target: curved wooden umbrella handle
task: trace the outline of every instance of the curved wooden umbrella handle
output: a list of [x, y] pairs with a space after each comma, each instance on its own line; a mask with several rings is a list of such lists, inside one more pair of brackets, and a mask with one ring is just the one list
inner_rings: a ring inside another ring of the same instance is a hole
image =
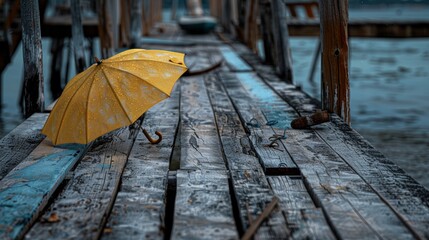
[[158, 139], [154, 140], [149, 134], [146, 130], [147, 129], [141, 128], [143, 132], [146, 137], [151, 143], [152, 144], [157, 144], [162, 141], [162, 134], [158, 131], [155, 132], [156, 135], [158, 135]]

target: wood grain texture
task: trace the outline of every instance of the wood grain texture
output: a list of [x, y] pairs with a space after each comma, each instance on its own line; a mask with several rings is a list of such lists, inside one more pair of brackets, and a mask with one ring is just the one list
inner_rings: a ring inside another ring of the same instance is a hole
[[304, 184], [303, 179], [299, 176], [268, 176], [267, 178], [270, 185], [274, 192], [279, 198], [280, 202], [280, 206], [285, 210], [292, 209], [311, 209], [316, 207], [307, 189]]
[[[255, 220], [271, 200], [274, 195], [270, 188], [263, 172], [262, 167], [255, 156], [240, 120], [219, 79], [214, 76], [205, 81], [215, 114], [219, 133], [222, 143], [223, 149], [231, 174], [231, 181], [238, 204], [240, 216], [240, 226], [242, 232], [250, 226], [249, 215]], [[281, 210], [277, 209], [264, 224], [260, 226], [254, 237], [258, 239], [271, 239], [285, 236], [288, 232], [284, 218], [280, 215]]]
[[[290, 230], [290, 239], [337, 239], [326, 221], [326, 220], [321, 209], [314, 209], [290, 209], [283, 211], [284, 215], [287, 220], [287, 225]], [[347, 236], [347, 238], [353, 238], [353, 236]], [[357, 238], [361, 238], [358, 235]]]
[[317, 135], [333, 148], [332, 149], [340, 155], [342, 159], [350, 165], [386, 202], [391, 207], [399, 214], [408, 227], [412, 228], [417, 236], [421, 238], [429, 238], [429, 191], [413, 179], [396, 165], [387, 159], [377, 150], [372, 147], [366, 140], [343, 121], [336, 115], [330, 117], [332, 122], [316, 129]]
[[234, 220], [228, 184], [228, 177], [226, 171], [222, 170], [177, 170], [177, 194], [176, 196], [172, 239], [238, 239], [238, 234]]
[[121, 187], [116, 198], [115, 203], [108, 221], [107, 226], [108, 231], [104, 232], [102, 239], [119, 239], [125, 237], [132, 239], [164, 239], [165, 215], [173, 213], [165, 213], [166, 205], [165, 207], [169, 165], [174, 143], [176, 131], [179, 121], [179, 87], [176, 87], [170, 98], [156, 105], [146, 113], [142, 126], [150, 132], [160, 131], [163, 135], [163, 140], [158, 144], [154, 145], [149, 143], [140, 131], [129, 156], [122, 178]]
[[0, 238], [5, 239], [10, 239], [21, 238], [41, 212], [46, 205], [49, 199], [66, 176], [69, 171], [81, 157], [84, 153], [86, 149], [86, 145], [71, 145], [63, 146], [63, 148], [53, 147], [51, 142], [45, 139], [19, 164], [0, 181], [0, 217]]
[[181, 119], [181, 137], [180, 142], [182, 146], [181, 148], [180, 169], [203, 169], [207, 170], [214, 169], [226, 169], [225, 162], [222, 156], [221, 146], [216, 127], [213, 113], [203, 80], [201, 75], [196, 77], [185, 77], [181, 82], [181, 103], [180, 107]]
[[0, 140], [0, 180], [7, 175], [8, 172], [10, 171], [30, 154], [44, 138], [44, 137], [40, 132], [43, 125], [46, 120], [48, 115], [44, 114], [36, 113], [26, 120], [5, 136]]
[[[234, 191], [239, 207], [241, 226], [245, 231], [250, 226], [250, 222], [255, 220], [260, 215], [264, 209], [271, 201], [274, 195], [265, 177], [265, 174], [260, 170], [239, 170], [235, 171], [231, 171], [231, 177]], [[277, 239], [285, 237], [289, 235], [289, 231], [286, 225], [285, 219], [281, 212], [281, 208], [277, 207], [270, 216], [259, 228], [255, 235], [255, 239]]]
[[294, 160], [300, 168], [310, 192], [315, 200], [317, 205], [322, 208], [335, 230], [336, 235], [343, 237], [375, 238], [390, 239], [394, 238], [407, 239], [412, 239], [413, 236], [396, 215], [379, 197], [363, 179], [311, 130], [287, 130], [288, 137], [285, 141], [288, 151]]
[[[129, 132], [128, 126], [115, 131], [100, 138], [97, 141], [87, 153], [74, 170], [70, 180], [65, 186], [63, 191], [59, 195], [53, 202], [45, 213], [26, 235], [27, 239], [97, 239], [103, 230], [111, 209], [119, 187], [120, 179], [133, 143], [136, 135], [136, 131]], [[56, 221], [49, 221], [51, 216], [56, 216]]]
[[320, 20], [321, 32], [320, 36], [322, 49], [321, 52], [322, 78], [322, 105], [324, 110], [335, 113], [342, 118], [346, 122], [350, 124], [350, 91], [348, 69], [348, 57], [349, 53], [348, 46], [348, 0], [320, 0]]
[[256, 155], [252, 148], [239, 116], [235, 110], [222, 84], [216, 75], [213, 75], [205, 79], [205, 83], [207, 87], [208, 95], [210, 99], [215, 116], [217, 128], [221, 141], [224, 154], [227, 161], [229, 170], [254, 169], [260, 169], [262, 168]]
[[39, 5], [37, 0], [30, 0], [21, 2], [21, 15], [22, 37], [23, 46], [24, 68], [24, 116], [29, 117], [36, 112], [42, 112], [44, 105], [43, 74], [42, 46], [39, 9]]
[[249, 94], [234, 74], [231, 74], [222, 72], [220, 74], [220, 78], [224, 85], [232, 102], [233, 102], [235, 108], [239, 114], [242, 121], [246, 123], [247, 130], [250, 134], [249, 137], [256, 152], [266, 172], [279, 173], [296, 173], [296, 166], [293, 162], [282, 144], [280, 144], [275, 148], [266, 146], [271, 143], [270, 142], [269, 138], [276, 134], [282, 134], [284, 129], [275, 131], [272, 127], [267, 125], [268, 119], [266, 119], [264, 112], [261, 111], [258, 104]]

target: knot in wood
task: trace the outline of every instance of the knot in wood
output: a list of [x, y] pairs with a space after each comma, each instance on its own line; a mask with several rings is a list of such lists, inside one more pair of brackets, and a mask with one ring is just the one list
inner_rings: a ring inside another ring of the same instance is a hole
[[334, 52], [335, 57], [336, 56], [339, 56], [340, 55], [340, 51], [337, 47]]

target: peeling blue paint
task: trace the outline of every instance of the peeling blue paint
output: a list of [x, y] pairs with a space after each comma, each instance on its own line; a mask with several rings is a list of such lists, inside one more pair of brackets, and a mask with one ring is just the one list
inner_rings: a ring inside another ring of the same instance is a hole
[[293, 119], [297, 117], [295, 111], [282, 99], [270, 88], [264, 83], [259, 78], [254, 72], [246, 72], [242, 73], [237, 73], [236, 75], [238, 79], [249, 93], [258, 100], [258, 106], [262, 111], [267, 120], [267, 123], [273, 127], [283, 129], [290, 128], [290, 124]]
[[237, 55], [235, 51], [234, 51], [229, 47], [222, 47], [220, 48], [221, 54], [222, 54], [224, 59], [227, 63], [227, 64], [231, 69], [233, 71], [241, 71], [239, 72], [246, 71], [252, 71], [252, 68]]
[[12, 172], [1, 181], [0, 192], [0, 228], [0, 238], [13, 239], [17, 238], [25, 228], [31, 221], [33, 217], [43, 206], [67, 173], [81, 156], [85, 151], [86, 145], [71, 145], [62, 147], [68, 147], [67, 148], [40, 158], [36, 160], [31, 164], [20, 169]]

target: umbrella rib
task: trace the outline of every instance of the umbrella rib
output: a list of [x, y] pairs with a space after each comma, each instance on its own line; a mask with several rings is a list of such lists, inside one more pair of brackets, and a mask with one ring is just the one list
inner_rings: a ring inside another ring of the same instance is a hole
[[[94, 85], [95, 78], [96, 77], [92, 78], [92, 83], [91, 81], [90, 87], [88, 91], [86, 106], [86, 130], [85, 128], [86, 134], [86, 142], [89, 142], [89, 130], [88, 132], [89, 124], [89, 113], [88, 115], [89, 108], [89, 104], [90, 94]], [[97, 66], [96, 67], [97, 69]]]
[[127, 117], [132, 125], [133, 121], [130, 117], [125, 110], [125, 109], [122, 103], [116, 93], [114, 89], [105, 72], [103, 68], [101, 68], [101, 70], [103, 74], [106, 78], [107, 83], [108, 81], [109, 86], [111, 89], [116, 99], [119, 103], [124, 113]]
[[188, 68], [184, 65], [179, 64], [171, 62], [167, 62], [159, 61], [151, 59], [125, 59], [127, 60], [110, 61], [107, 60], [103, 63], [113, 63], [120, 62], [137, 61], [143, 61], [147, 62], [147, 61], [152, 62], [159, 63], [157, 64], [161, 63], [170, 65], [180, 67], [185, 69]]
[[[58, 130], [58, 131], [57, 135], [55, 139], [55, 144], [58, 140], [58, 138], [60, 134], [61, 128], [63, 124], [65, 116], [65, 114], [66, 114], [71, 102], [72, 102], [73, 99], [82, 87], [85, 84], [81, 84], [76, 90], [71, 97], [67, 104], [65, 108], [64, 113], [62, 116]], [[95, 73], [95, 69], [97, 69], [95, 68], [90, 72], [89, 72], [87, 76], [89, 76]]]

